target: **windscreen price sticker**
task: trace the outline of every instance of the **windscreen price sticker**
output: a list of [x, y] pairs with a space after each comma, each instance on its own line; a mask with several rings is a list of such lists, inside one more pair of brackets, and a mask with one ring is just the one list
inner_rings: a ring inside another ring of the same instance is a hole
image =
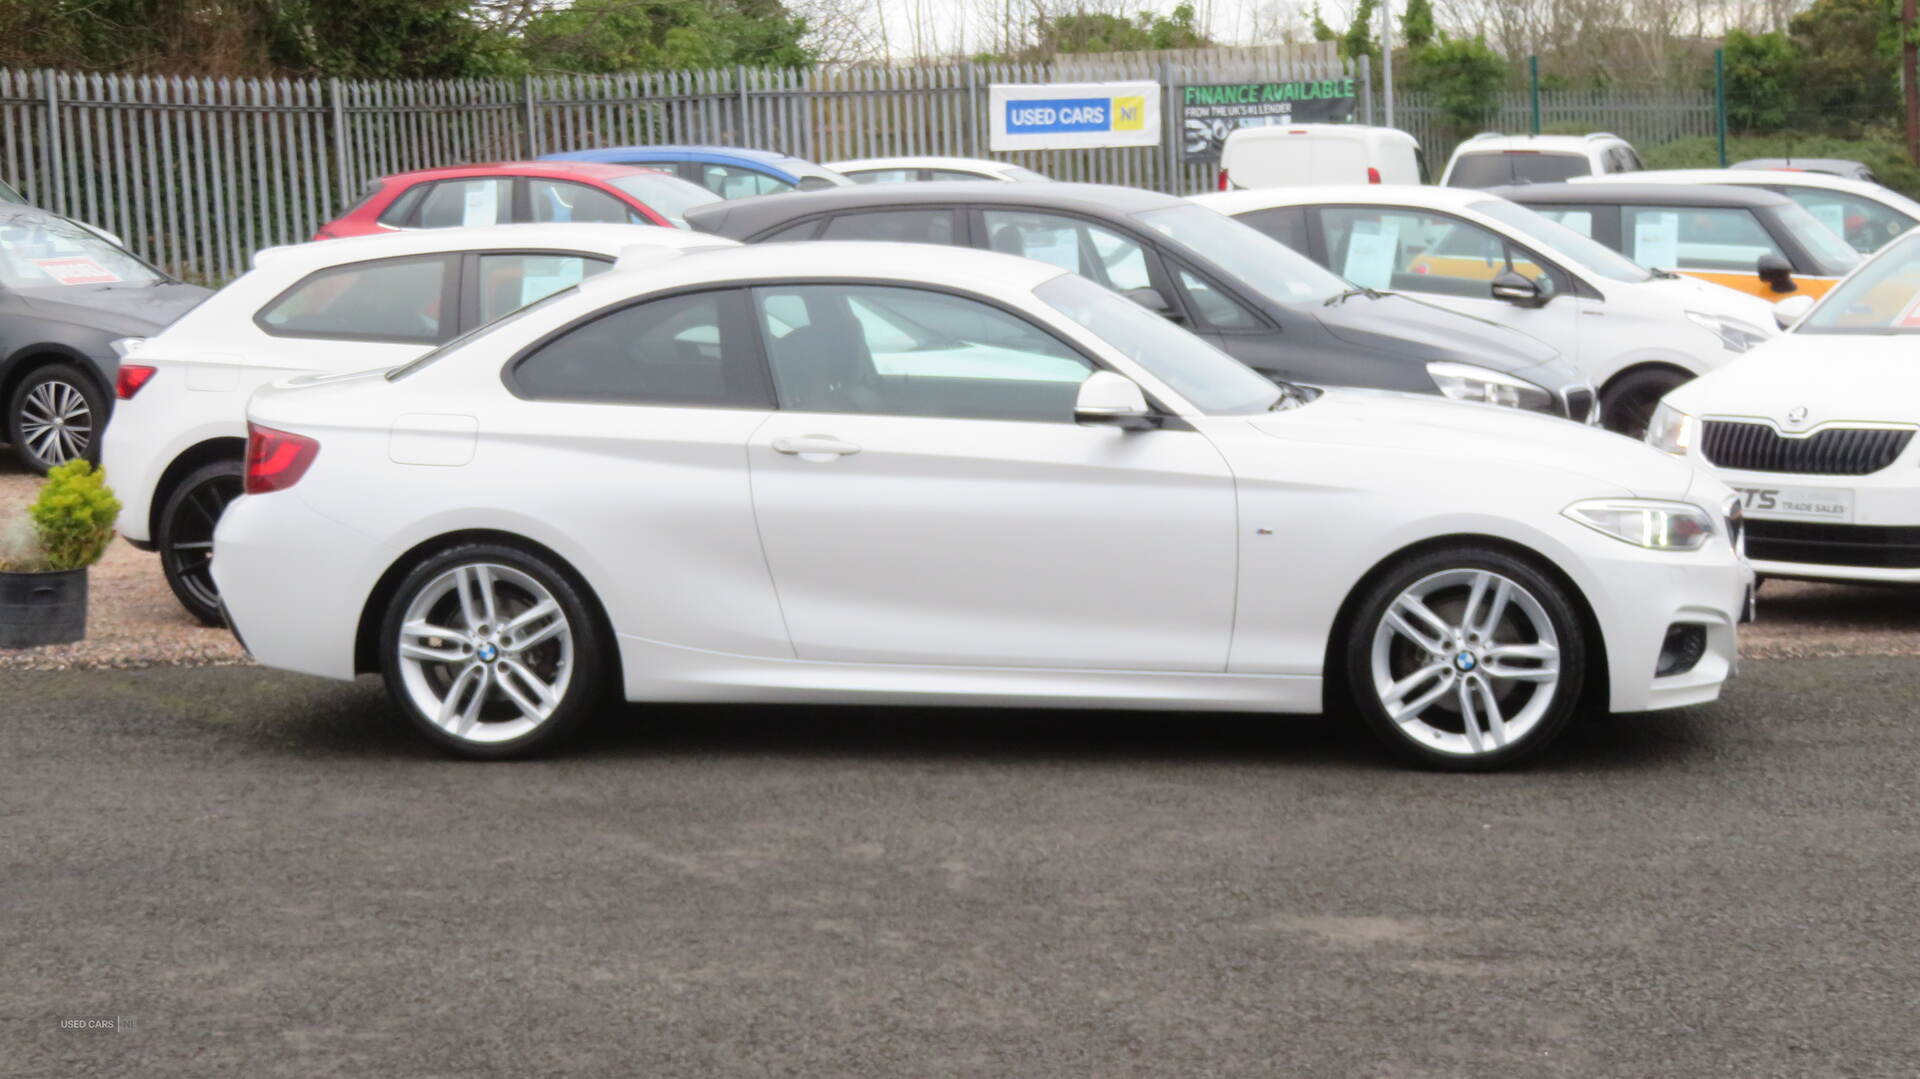
[[123, 280], [120, 276], [103, 267], [93, 259], [85, 256], [73, 256], [32, 260], [32, 264], [58, 284], [68, 286], [117, 283]]
[[1759, 488], [1735, 487], [1735, 491], [1741, 496], [1744, 509], [1749, 515], [1757, 517], [1806, 519], [1845, 522], [1852, 518], [1852, 491], [1843, 489], [1799, 488]]

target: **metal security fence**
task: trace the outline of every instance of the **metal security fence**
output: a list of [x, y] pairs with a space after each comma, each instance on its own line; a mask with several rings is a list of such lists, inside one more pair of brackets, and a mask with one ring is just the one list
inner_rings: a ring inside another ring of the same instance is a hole
[[[1612, 132], [1639, 147], [1716, 134], [1716, 112], [1712, 89], [1684, 92], [1617, 90], [1543, 91], [1539, 94], [1541, 131], [1548, 133]], [[1436, 175], [1460, 140], [1482, 130], [1522, 135], [1533, 129], [1533, 101], [1525, 90], [1506, 93], [1483, 109], [1477, 123], [1464, 132], [1455, 130], [1452, 121], [1429, 94], [1399, 94], [1395, 105], [1394, 125], [1417, 137]]]
[[666, 142], [721, 144], [783, 151], [818, 161], [897, 154], [988, 156], [988, 85], [1154, 78], [1162, 84], [1163, 140], [1158, 147], [995, 154], [1059, 178], [1187, 192], [1210, 187], [1209, 167], [1179, 161], [1178, 89], [1186, 84], [1338, 78], [1349, 72], [1328, 44], [1302, 47], [1115, 55], [1030, 65], [945, 64], [899, 67], [835, 67], [800, 70], [743, 68], [605, 76], [538, 76], [516, 80], [377, 81], [169, 78], [0, 70], [0, 175], [34, 203], [111, 230], [149, 259], [191, 279], [220, 283], [242, 273], [258, 248], [303, 240], [353, 202], [373, 178], [407, 170], [605, 146]]

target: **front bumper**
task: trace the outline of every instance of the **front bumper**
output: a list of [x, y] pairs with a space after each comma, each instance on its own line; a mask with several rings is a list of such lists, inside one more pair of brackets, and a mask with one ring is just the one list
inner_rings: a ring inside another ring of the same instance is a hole
[[1848, 511], [1845, 516], [1828, 519], [1780, 515], [1752, 503], [1747, 510], [1747, 554], [1757, 572], [1769, 576], [1877, 584], [1920, 584], [1920, 477], [1909, 452], [1886, 468], [1863, 477], [1766, 473], [1713, 468], [1714, 474], [1738, 491], [1755, 493], [1788, 490], [1835, 492]]
[[[1756, 573], [1725, 541], [1717, 541], [1705, 550], [1689, 553], [1648, 551], [1608, 540], [1620, 550], [1589, 555], [1584, 571], [1590, 579], [1579, 582], [1591, 602], [1605, 642], [1609, 672], [1609, 709], [1614, 712], [1651, 711], [1705, 703], [1716, 699], [1724, 682], [1736, 672], [1738, 660], [1738, 625], [1747, 618]], [[1670, 630], [1679, 625], [1698, 626], [1705, 632], [1704, 646], [1696, 662], [1684, 670], [1664, 676], [1656, 674]]]

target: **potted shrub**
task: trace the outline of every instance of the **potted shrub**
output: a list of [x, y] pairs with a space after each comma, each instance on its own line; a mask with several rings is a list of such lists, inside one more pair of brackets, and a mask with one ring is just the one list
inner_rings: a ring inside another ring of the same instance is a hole
[[83, 459], [52, 468], [24, 518], [13, 520], [0, 533], [0, 648], [20, 648], [77, 641], [85, 638], [88, 589], [87, 568], [101, 558], [112, 538], [120, 504], [104, 481], [104, 473]]

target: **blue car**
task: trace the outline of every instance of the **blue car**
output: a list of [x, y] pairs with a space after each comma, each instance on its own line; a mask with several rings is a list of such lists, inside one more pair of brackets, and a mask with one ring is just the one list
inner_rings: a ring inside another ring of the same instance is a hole
[[848, 178], [804, 159], [769, 151], [716, 146], [659, 145], [618, 147], [547, 154], [541, 160], [576, 161], [637, 165], [657, 168], [704, 187], [726, 199], [852, 184]]

